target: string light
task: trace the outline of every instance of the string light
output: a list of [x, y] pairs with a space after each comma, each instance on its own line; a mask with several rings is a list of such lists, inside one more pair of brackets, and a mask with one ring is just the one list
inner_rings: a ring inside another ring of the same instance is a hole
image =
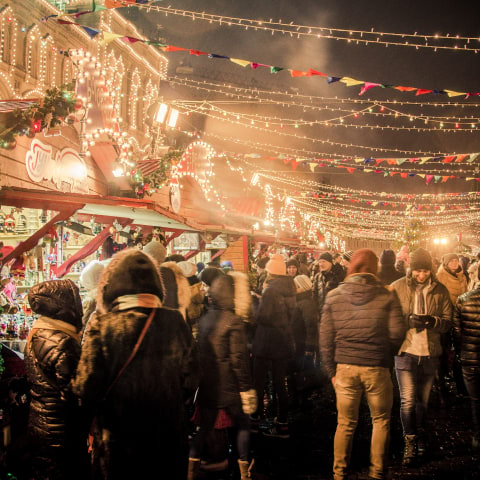
[[[462, 36], [436, 35], [378, 32], [373, 29], [369, 31], [302, 25], [291, 23], [283, 23], [280, 19], [278, 22], [252, 19], [211, 14], [177, 9], [175, 8], [140, 4], [136, 2], [135, 7], [161, 12], [167, 16], [171, 14], [194, 20], [200, 20], [242, 28], [246, 30], [251, 29], [272, 33], [288, 34], [293, 38], [308, 37], [346, 41], [348, 43], [354, 42], [358, 45], [378, 44], [388, 46], [408, 47], [417, 49], [423, 48], [436, 50], [440, 49], [444, 50], [470, 52], [478, 53], [480, 46], [470, 46], [479, 42], [478, 38]], [[454, 45], [438, 45], [439, 40], [449, 43], [454, 42]], [[463, 42], [463, 46], [459, 49], [458, 42]], [[398, 40], [388, 40], [388, 36]]]

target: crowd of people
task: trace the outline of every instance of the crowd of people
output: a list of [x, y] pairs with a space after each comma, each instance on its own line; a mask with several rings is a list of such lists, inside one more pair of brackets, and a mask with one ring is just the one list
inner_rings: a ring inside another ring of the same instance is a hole
[[[194, 265], [179, 255], [167, 256], [162, 242], [154, 240], [141, 249], [119, 251], [111, 260], [90, 262], [80, 280], [87, 292], [83, 307], [78, 287], [71, 280], [51, 280], [32, 287], [28, 297], [32, 309], [38, 316], [27, 341], [25, 362], [31, 398], [24, 470], [27, 479], [110, 479], [149, 478], [154, 470], [164, 478], [194, 480], [220, 462], [211, 451], [228, 456], [228, 437], [218, 432], [234, 432], [233, 448], [236, 453], [239, 479], [252, 478], [255, 455], [250, 446], [251, 434], [289, 439], [289, 401], [320, 368], [330, 380], [336, 394], [337, 424], [333, 447], [333, 479], [346, 479], [362, 398], [366, 397], [372, 421], [369, 478], [385, 479], [393, 400], [393, 381], [397, 381], [400, 393], [400, 416], [404, 438], [403, 464], [414, 467], [425, 452], [428, 433], [425, 427], [430, 394], [436, 382], [440, 392], [446, 375], [453, 371], [458, 394], [469, 395], [472, 409], [472, 448], [480, 448], [480, 300], [479, 259], [471, 264], [453, 253], [444, 255], [437, 266], [430, 253], [420, 247], [412, 252], [384, 250], [379, 257], [369, 248], [341, 253], [297, 254], [288, 258], [278, 252], [256, 258], [254, 277], [234, 270], [231, 262]], [[267, 400], [275, 407], [269, 428], [259, 428], [272, 409]]]

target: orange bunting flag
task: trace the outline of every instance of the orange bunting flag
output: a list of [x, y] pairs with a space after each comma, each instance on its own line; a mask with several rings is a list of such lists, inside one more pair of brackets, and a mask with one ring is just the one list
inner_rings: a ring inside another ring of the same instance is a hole
[[443, 163], [451, 163], [455, 157], [456, 156], [446, 156], [445, 158], [444, 156]]
[[165, 47], [164, 51], [167, 52], [183, 51], [187, 51], [188, 49], [186, 48], [173, 46], [169, 45], [170, 46]]
[[393, 88], [403, 92], [408, 92], [413, 91], [418, 89], [414, 87], [396, 86]]

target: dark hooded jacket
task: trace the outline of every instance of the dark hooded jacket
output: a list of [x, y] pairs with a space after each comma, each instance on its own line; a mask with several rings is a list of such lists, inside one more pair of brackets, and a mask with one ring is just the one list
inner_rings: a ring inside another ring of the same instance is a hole
[[393, 362], [393, 358], [405, 335], [406, 329], [406, 324], [399, 301], [395, 293], [385, 288], [373, 274], [356, 274], [348, 277], [345, 282], [328, 294], [323, 308], [320, 327], [320, 348], [323, 365], [329, 377], [334, 377], [336, 372], [336, 364], [342, 363], [354, 365], [391, 368]]
[[292, 325], [296, 304], [296, 289], [292, 277], [286, 276], [279, 276], [270, 281], [267, 287], [264, 291], [255, 317], [256, 329], [252, 347], [252, 352], [254, 356], [270, 359], [284, 359], [291, 358], [294, 352], [294, 340], [292, 330]]
[[303, 354], [304, 351], [315, 352], [318, 345], [318, 311], [312, 296], [312, 291], [309, 290], [296, 294], [296, 307], [292, 324], [293, 332], [296, 346], [297, 354]]
[[30, 289], [28, 299], [33, 312], [41, 316], [34, 324], [28, 340], [25, 355], [25, 365], [31, 393], [31, 399], [28, 432], [34, 457], [32, 466], [35, 471], [35, 479], [44, 479], [85, 478], [85, 470], [88, 466], [85, 445], [89, 424], [79, 406], [78, 400], [72, 392], [72, 383], [80, 356], [79, 332], [82, 326], [82, 308], [78, 287], [70, 280], [55, 280], [37, 284]]
[[331, 269], [327, 272], [320, 272], [315, 275], [313, 282], [313, 297], [316, 303], [319, 312], [321, 312], [326, 297], [329, 292], [335, 288], [344, 280], [346, 272], [342, 266], [338, 264], [333, 264]]
[[473, 367], [480, 368], [480, 289], [477, 288], [460, 296], [454, 309], [453, 318], [453, 335], [455, 348], [456, 352], [460, 354], [461, 364], [465, 367]]
[[[164, 478], [185, 480], [188, 454], [186, 422], [184, 404], [186, 399], [191, 396], [197, 385], [196, 362], [190, 330], [180, 313], [175, 310], [148, 307], [141, 293], [158, 302], [163, 299], [163, 291], [158, 271], [152, 259], [140, 250], [128, 249], [116, 254], [104, 272], [98, 288], [97, 315], [91, 319], [86, 331], [74, 389], [84, 403], [96, 409], [96, 424], [93, 449], [94, 478], [111, 479], [136, 478], [150, 478], [152, 472], [160, 469]], [[118, 374], [131, 354], [151, 311], [155, 311], [153, 320], [134, 358], [115, 382]], [[105, 394], [113, 383], [110, 393]]]
[[250, 294], [248, 278], [241, 272], [230, 271], [227, 275], [223, 275], [214, 280], [209, 292], [212, 302], [211, 308], [199, 321], [198, 343], [200, 363], [202, 372], [198, 397], [199, 408], [209, 408], [214, 409], [235, 406], [241, 407], [240, 392], [247, 391], [252, 388], [249, 359], [243, 318], [247, 317], [250, 312]]
[[378, 273], [378, 277], [383, 285], [389, 285], [395, 281], [403, 277], [405, 275], [395, 269], [395, 264], [381, 264]]

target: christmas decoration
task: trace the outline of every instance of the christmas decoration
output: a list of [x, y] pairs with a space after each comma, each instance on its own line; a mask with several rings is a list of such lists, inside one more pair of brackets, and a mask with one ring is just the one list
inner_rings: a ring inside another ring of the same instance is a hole
[[74, 111], [75, 100], [73, 94], [73, 84], [64, 85], [59, 88], [56, 87], [46, 90], [46, 96], [41, 100], [33, 104], [27, 109], [23, 110], [17, 109], [12, 112], [7, 121], [6, 129], [0, 132], [0, 148], [13, 148], [16, 143], [15, 137], [18, 135], [26, 135], [33, 138], [36, 134], [46, 128], [54, 127], [61, 124], [70, 113]]

